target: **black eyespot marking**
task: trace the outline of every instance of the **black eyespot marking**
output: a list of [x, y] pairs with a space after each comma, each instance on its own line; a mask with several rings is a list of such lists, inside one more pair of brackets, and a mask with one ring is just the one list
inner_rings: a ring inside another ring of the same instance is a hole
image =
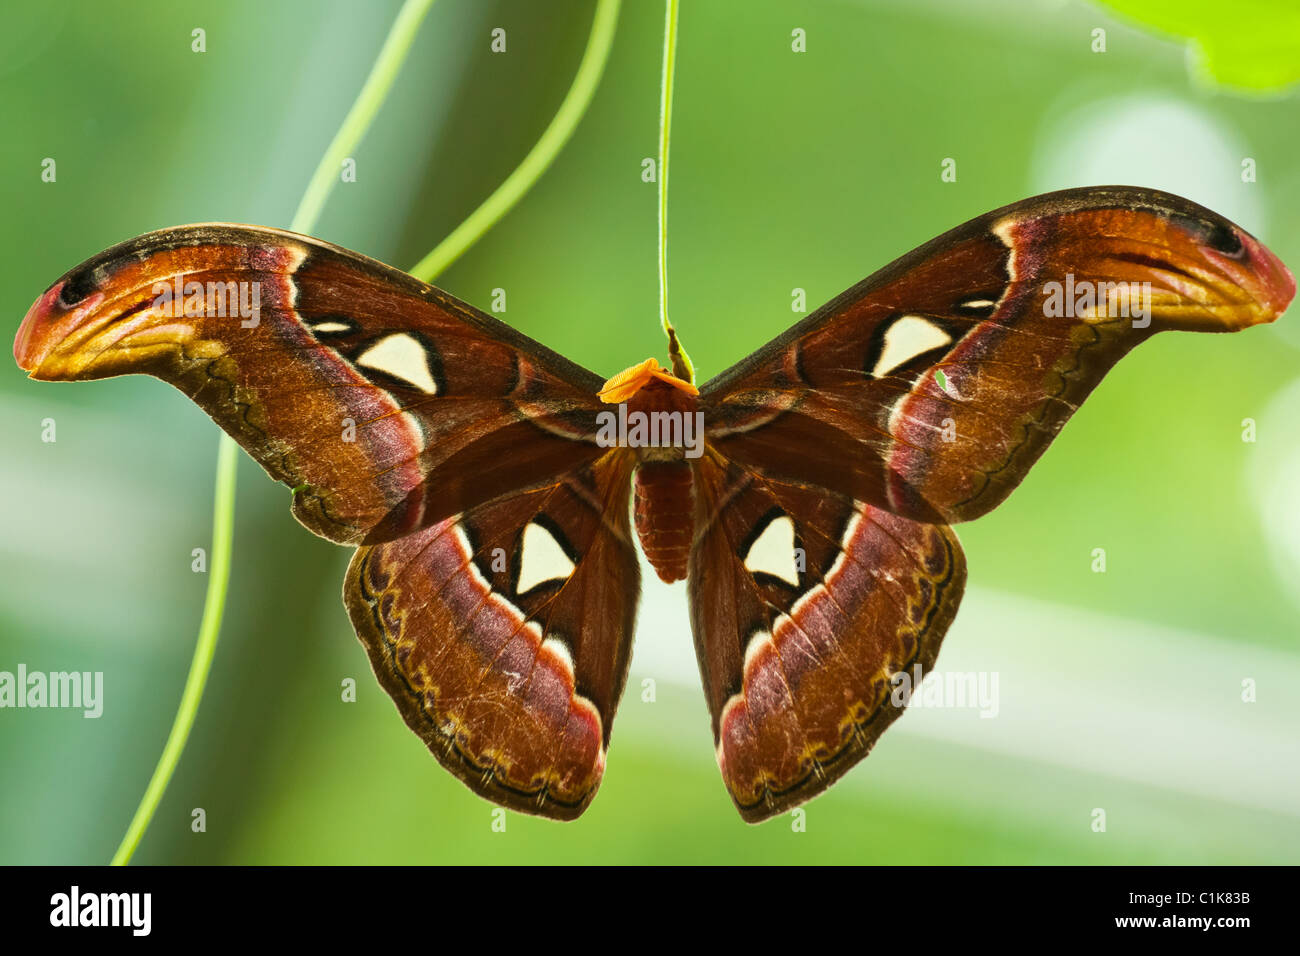
[[1244, 246], [1236, 230], [1226, 223], [1218, 223], [1203, 240], [1208, 247], [1231, 258], [1239, 258], [1244, 252]]
[[98, 290], [104, 278], [98, 267], [87, 268], [83, 267], [65, 276], [58, 300], [59, 307], [71, 309]]
[[1185, 229], [1195, 237], [1198, 242], [1215, 251], [1230, 258], [1238, 259], [1244, 255], [1245, 250], [1239, 234], [1229, 223], [1175, 213], [1169, 217], [1171, 221]]

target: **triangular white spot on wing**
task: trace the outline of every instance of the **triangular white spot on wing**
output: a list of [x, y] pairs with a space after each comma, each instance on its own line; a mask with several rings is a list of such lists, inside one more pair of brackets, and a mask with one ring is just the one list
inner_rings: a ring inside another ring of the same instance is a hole
[[885, 332], [883, 349], [872, 371], [872, 377], [880, 378], [919, 355], [952, 342], [952, 337], [930, 320], [918, 315], [904, 315], [895, 320]]
[[356, 364], [379, 371], [405, 381], [430, 394], [437, 394], [437, 385], [432, 375], [425, 347], [412, 336], [402, 333], [397, 333], [382, 338], [357, 357]]
[[575, 566], [551, 533], [543, 526], [535, 522], [531, 522], [525, 527], [521, 542], [520, 568], [516, 593], [523, 594], [539, 584], [553, 580], [567, 580], [575, 570]]
[[751, 546], [744, 559], [744, 567], [752, 573], [762, 572], [774, 576], [796, 586], [800, 583], [796, 562], [793, 520], [787, 515], [780, 515], [769, 522]]

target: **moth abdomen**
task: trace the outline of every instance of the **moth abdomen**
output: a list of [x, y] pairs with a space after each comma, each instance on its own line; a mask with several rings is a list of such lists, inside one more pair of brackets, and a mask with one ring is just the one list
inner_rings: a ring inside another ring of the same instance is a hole
[[694, 527], [694, 499], [693, 476], [690, 464], [684, 458], [673, 461], [645, 461], [638, 468], [635, 478], [635, 521], [639, 539], [647, 558], [662, 581], [670, 583], [686, 578]]

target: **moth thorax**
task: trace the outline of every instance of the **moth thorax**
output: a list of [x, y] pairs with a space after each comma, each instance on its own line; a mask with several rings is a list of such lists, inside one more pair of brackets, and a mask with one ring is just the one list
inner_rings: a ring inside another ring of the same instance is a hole
[[694, 498], [691, 466], [683, 459], [672, 461], [642, 461], [635, 475], [635, 522], [642, 548], [661, 580], [669, 584], [686, 577], [694, 526]]

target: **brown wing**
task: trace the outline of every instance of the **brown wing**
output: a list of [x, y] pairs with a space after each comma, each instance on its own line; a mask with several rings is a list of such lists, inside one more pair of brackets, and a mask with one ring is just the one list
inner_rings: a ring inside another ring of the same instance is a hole
[[341, 543], [388, 541], [502, 494], [537, 484], [595, 459], [601, 452], [593, 437], [600, 379], [470, 306], [381, 263], [308, 237], [266, 228], [217, 224], [186, 226], [148, 234], [107, 250], [67, 274], [32, 305], [13, 348], [19, 365], [41, 380], [87, 380], [134, 372], [154, 375], [184, 391], [276, 479], [295, 489], [294, 513], [311, 531]]
[[473, 508], [401, 539], [359, 549], [348, 569], [344, 600], [377, 676], [408, 724], [443, 764], [480, 796], [520, 811], [563, 819], [577, 817], [592, 799], [602, 776], [614, 713], [626, 681], [639, 588], [639, 571], [629, 529], [631, 454], [616, 449], [596, 463], [543, 487]]
[[917, 520], [951, 523], [983, 515], [1007, 496], [1102, 377], [1128, 350], [1163, 328], [1229, 332], [1278, 317], [1294, 295], [1295, 281], [1282, 263], [1254, 238], [1212, 211], [1170, 194], [1126, 186], [1061, 191], [1025, 200], [959, 226], [882, 269], [700, 389], [710, 444], [729, 459], [769, 476], [819, 485]]
[[820, 793], [862, 758], [903, 709], [894, 703], [893, 675], [906, 670], [911, 678], [930, 670], [959, 603], [965, 580], [965, 563], [957, 538], [949, 528], [917, 523], [826, 490], [784, 483], [729, 463], [709, 451], [695, 466], [697, 531], [690, 562], [689, 590], [693, 631], [723, 779], [743, 818], [755, 823]]

